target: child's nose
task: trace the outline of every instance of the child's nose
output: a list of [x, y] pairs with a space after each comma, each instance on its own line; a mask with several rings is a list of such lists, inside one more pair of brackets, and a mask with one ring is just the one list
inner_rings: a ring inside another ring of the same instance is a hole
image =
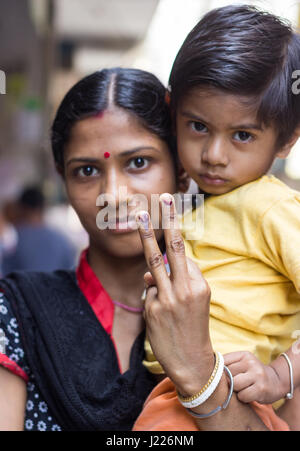
[[228, 157], [228, 152], [226, 144], [223, 139], [214, 138], [216, 139], [211, 139], [207, 142], [204, 150], [202, 154], [203, 161], [209, 165], [214, 166], [220, 165], [222, 166], [226, 166], [229, 160]]

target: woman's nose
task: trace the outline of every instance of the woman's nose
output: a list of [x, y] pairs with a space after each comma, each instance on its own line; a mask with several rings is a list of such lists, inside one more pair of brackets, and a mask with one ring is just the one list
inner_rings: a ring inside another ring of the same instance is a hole
[[101, 196], [105, 195], [105, 200], [111, 205], [115, 206], [116, 209], [119, 209], [122, 204], [127, 204], [130, 196], [128, 181], [122, 174], [117, 171], [110, 171], [104, 178], [104, 182], [101, 191]]

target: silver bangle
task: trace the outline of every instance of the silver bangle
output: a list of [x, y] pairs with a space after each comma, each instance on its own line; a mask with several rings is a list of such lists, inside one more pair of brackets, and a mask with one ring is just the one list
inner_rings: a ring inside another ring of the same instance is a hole
[[293, 370], [291, 362], [287, 354], [285, 353], [281, 353], [280, 355], [284, 356], [289, 367], [290, 381], [290, 391], [286, 394], [285, 398], [289, 400], [293, 398], [294, 391], [293, 374]]
[[229, 369], [225, 366], [224, 365], [224, 369], [229, 377], [230, 382], [230, 386], [229, 393], [226, 400], [222, 405], [217, 407], [217, 408], [206, 414], [199, 414], [188, 408], [186, 409], [190, 414], [191, 415], [196, 418], [203, 419], [208, 418], [214, 415], [220, 411], [226, 409], [232, 397], [234, 385], [233, 381], [233, 377]]

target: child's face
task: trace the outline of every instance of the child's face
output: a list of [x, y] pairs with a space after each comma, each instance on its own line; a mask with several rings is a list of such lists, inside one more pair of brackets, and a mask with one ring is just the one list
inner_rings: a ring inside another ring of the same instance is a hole
[[[91, 117], [78, 121], [72, 128], [70, 138], [64, 152], [65, 164], [65, 180], [69, 199], [90, 237], [91, 243], [108, 254], [120, 257], [130, 257], [137, 256], [143, 253], [141, 241], [135, 224], [135, 210], [150, 210], [152, 194], [172, 193], [176, 192], [176, 177], [173, 161], [167, 144], [158, 137], [144, 128], [135, 117], [120, 109], [115, 108], [107, 111], [97, 117]], [[105, 194], [109, 196], [116, 211], [116, 227], [112, 229], [99, 230], [96, 221], [99, 212], [105, 212], [105, 206], [96, 205], [97, 196]], [[132, 202], [133, 196], [142, 194], [148, 205], [139, 206], [138, 202]], [[162, 231], [157, 230], [157, 239], [162, 238]]]
[[255, 112], [249, 108], [249, 98], [247, 105], [244, 98], [222, 92], [213, 88], [206, 90], [200, 87], [196, 87], [187, 94], [180, 102], [176, 116], [177, 137], [179, 158], [185, 170], [196, 182], [202, 191], [212, 194], [223, 194], [258, 178], [267, 172], [271, 166], [276, 156], [281, 157], [286, 156], [276, 148], [276, 133], [274, 127], [266, 127], [258, 123]]

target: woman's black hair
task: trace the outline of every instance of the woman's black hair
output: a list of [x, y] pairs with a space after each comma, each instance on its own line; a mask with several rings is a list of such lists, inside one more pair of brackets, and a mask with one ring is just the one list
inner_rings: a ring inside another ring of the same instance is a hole
[[272, 14], [261, 11], [254, 6], [244, 5], [231, 5], [215, 9], [206, 14], [188, 35], [181, 48], [174, 62], [169, 81], [171, 92], [171, 108], [175, 112], [180, 101], [186, 93], [196, 86], [212, 87], [234, 95], [249, 97], [249, 104], [256, 108], [258, 122], [267, 125], [273, 124], [278, 132], [277, 139], [277, 146], [285, 145], [293, 134], [300, 123], [300, 95], [293, 94], [293, 74], [300, 66], [300, 36], [293, 31], [288, 23]]
[[64, 98], [59, 107], [51, 129], [51, 137], [52, 149], [56, 166], [60, 172], [64, 174], [64, 149], [69, 140], [71, 129], [76, 122], [82, 119], [94, 116], [112, 106], [116, 106], [133, 114], [147, 130], [154, 134], [167, 143], [174, 158], [175, 168], [177, 163], [177, 157], [174, 139], [172, 135], [171, 126], [170, 108], [166, 101], [166, 89], [156, 76], [143, 70], [122, 68], [112, 68], [99, 71], [85, 77], [72, 87]]

